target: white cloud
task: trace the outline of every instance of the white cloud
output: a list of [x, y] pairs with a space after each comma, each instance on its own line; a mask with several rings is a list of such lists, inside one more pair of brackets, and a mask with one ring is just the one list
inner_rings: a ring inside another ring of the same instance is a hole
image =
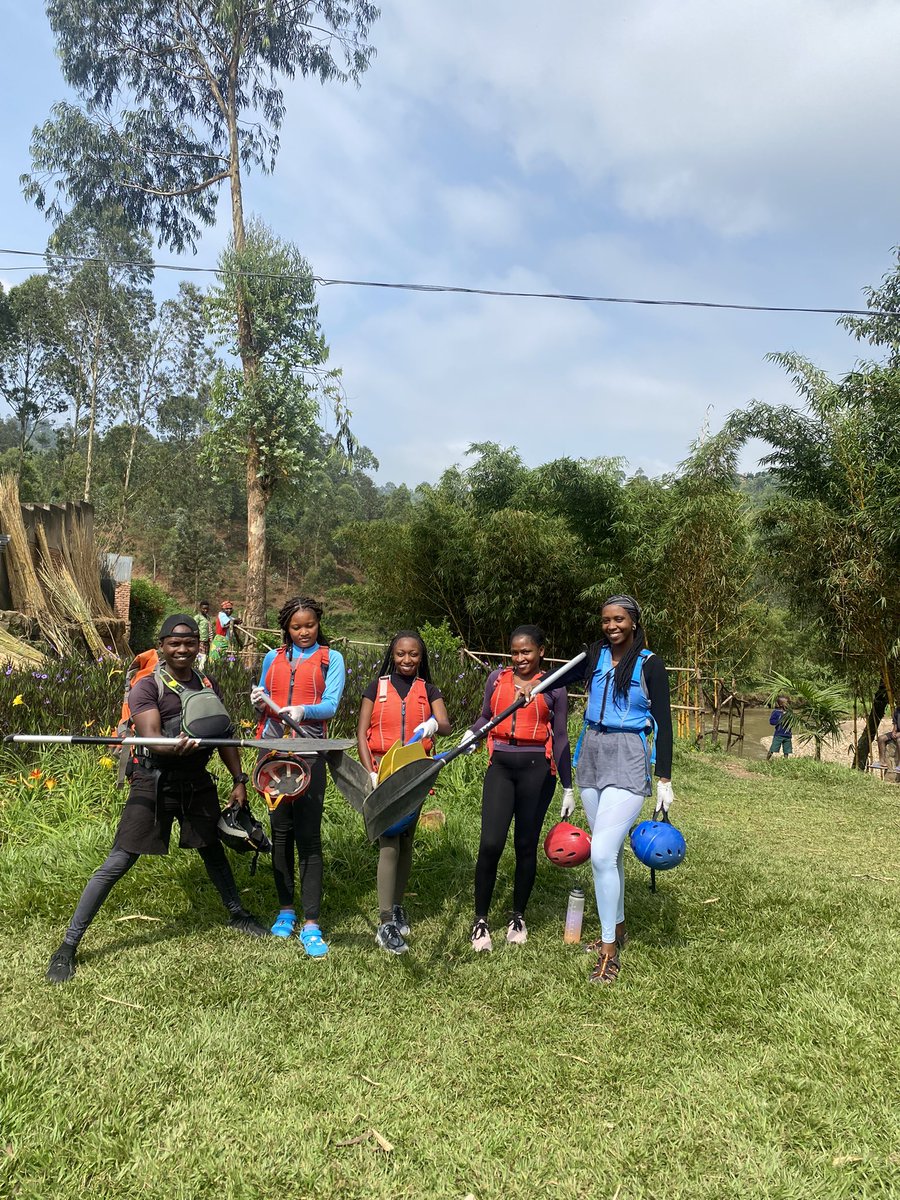
[[817, 211], [838, 209], [854, 198], [894, 210], [900, 174], [890, 147], [900, 91], [894, 52], [900, 38], [900, 8], [890, 0], [757, 0], [752, 4], [730, 0], [632, 0], [626, 5], [562, 3], [551, 11], [535, 0], [489, 5], [464, 0], [456, 4], [409, 4], [392, 16], [402, 27], [401, 37], [385, 46], [386, 58], [402, 54], [409, 65], [402, 82], [423, 99], [444, 96], [477, 128], [502, 138], [528, 172], [555, 163], [592, 188], [609, 182], [625, 212], [640, 219], [693, 218], [726, 235], [806, 220]]

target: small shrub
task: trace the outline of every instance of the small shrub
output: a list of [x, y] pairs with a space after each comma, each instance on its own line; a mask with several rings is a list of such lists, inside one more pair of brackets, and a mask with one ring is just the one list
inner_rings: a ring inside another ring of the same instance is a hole
[[161, 623], [166, 613], [178, 611], [177, 602], [159, 586], [146, 579], [138, 577], [132, 580], [129, 615], [131, 623], [131, 646], [137, 653], [156, 644]]

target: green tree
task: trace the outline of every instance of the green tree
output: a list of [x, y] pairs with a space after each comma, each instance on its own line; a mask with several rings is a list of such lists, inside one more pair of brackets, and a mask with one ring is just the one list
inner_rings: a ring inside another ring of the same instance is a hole
[[863, 767], [882, 712], [897, 694], [900, 641], [900, 538], [895, 517], [900, 498], [900, 431], [896, 418], [900, 399], [900, 370], [890, 365], [864, 364], [837, 382], [797, 354], [769, 356], [789, 371], [805, 404], [805, 411], [756, 403], [730, 417], [726, 429], [737, 441], [759, 436], [773, 448], [764, 460], [780, 486], [774, 498], [755, 517], [771, 575], [781, 581], [794, 611], [818, 627], [821, 643], [833, 663], [859, 695], [872, 701], [865, 729], [857, 747], [856, 765]]
[[0, 315], [0, 392], [14, 417], [17, 433], [17, 471], [21, 473], [27, 451], [37, 431], [50, 419], [66, 411], [73, 373], [65, 351], [65, 324], [63, 299], [51, 279], [44, 275], [33, 275], [3, 296], [3, 309]]
[[678, 472], [656, 481], [634, 476], [622, 490], [618, 556], [609, 557], [609, 574], [587, 592], [598, 607], [606, 595], [621, 590], [632, 592], [641, 602], [651, 644], [673, 666], [682, 668], [678, 681], [681, 704], [697, 707], [703, 704], [706, 680], [736, 676], [745, 668], [755, 642], [752, 597], [753, 558], [744, 501], [737, 489], [737, 451], [724, 439], [706, 439], [697, 443]]
[[133, 469], [140, 436], [143, 431], [193, 411], [197, 417], [208, 404], [215, 362], [211, 349], [204, 342], [205, 325], [202, 291], [194, 285], [181, 283], [177, 298], [164, 301], [150, 323], [135, 332], [134, 374], [120, 390], [117, 397], [117, 406], [129, 431], [128, 445], [124, 455], [118, 510], [118, 524], [123, 527], [133, 497]]
[[243, 368], [219, 366], [208, 414], [210, 425], [205, 458], [217, 470], [230, 470], [236, 462], [244, 464], [247, 500], [248, 559], [247, 564], [247, 623], [262, 626], [266, 607], [267, 577], [266, 534], [267, 510], [278, 485], [307, 486], [321, 448], [320, 416], [326, 404], [337, 414], [339, 428], [349, 436], [341, 396], [339, 371], [326, 370], [328, 349], [319, 325], [314, 283], [308, 264], [294, 246], [276, 237], [263, 223], [255, 218], [248, 223], [246, 239], [240, 251], [233, 244], [220, 256], [219, 285], [210, 292], [208, 307], [212, 332], [229, 352], [239, 355], [240, 347], [232, 318], [235, 306], [254, 311], [254, 370], [249, 375]]
[[[135, 228], [156, 229], [160, 242], [179, 250], [195, 245], [201, 226], [214, 224], [219, 186], [228, 182], [232, 225], [232, 257], [236, 263], [247, 249], [242, 173], [254, 167], [273, 170], [286, 106], [280, 80], [300, 74], [326, 81], [359, 83], [375, 51], [367, 44], [369, 26], [378, 18], [378, 8], [364, 0], [193, 0], [48, 0], [47, 8], [65, 80], [83, 103], [61, 102], [32, 138], [33, 173], [23, 178], [26, 195], [58, 221], [67, 208], [90, 209], [109, 199], [121, 205]], [[251, 430], [248, 454], [248, 621], [262, 624], [265, 608], [265, 547], [255, 541], [264, 530], [264, 476]], [[258, 391], [259, 345], [266, 331], [257, 329], [250, 288], [233, 288], [231, 318], [247, 396]]]
[[97, 213], [76, 212], [63, 219], [49, 240], [47, 256], [51, 274], [65, 297], [67, 316], [67, 352], [75, 370], [74, 402], [70, 440], [70, 455], [75, 459], [84, 438], [83, 499], [91, 500], [95, 442], [102, 420], [115, 409], [118, 397], [133, 394], [141, 339], [152, 321], [155, 308], [151, 291], [152, 263], [149, 237], [133, 232], [121, 210], [109, 205]]
[[163, 546], [163, 565], [177, 590], [188, 596], [195, 607], [204, 593], [215, 593], [221, 585], [226, 556], [225, 548], [220, 539], [198, 525], [196, 513], [185, 509], [177, 509], [173, 516], [172, 524]]

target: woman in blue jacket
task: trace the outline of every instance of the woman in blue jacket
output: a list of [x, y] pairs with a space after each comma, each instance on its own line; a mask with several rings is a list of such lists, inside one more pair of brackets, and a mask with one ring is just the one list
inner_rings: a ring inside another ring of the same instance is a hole
[[[667, 811], [672, 801], [671, 770], [673, 741], [668, 678], [662, 659], [646, 649], [640, 609], [632, 596], [618, 595], [608, 598], [602, 607], [602, 637], [589, 648], [587, 659], [564, 682], [585, 678], [588, 686], [585, 726], [576, 756], [576, 776], [592, 835], [591, 860], [601, 931], [601, 940], [592, 947], [600, 952], [590, 981], [607, 985], [616, 981], [621, 966], [618, 952], [625, 945], [623, 848], [626, 836], [640, 814], [645, 798], [651, 794], [651, 758], [647, 736], [653, 733], [657, 780], [657, 811]], [[575, 804], [563, 807], [562, 817], [570, 816]]]

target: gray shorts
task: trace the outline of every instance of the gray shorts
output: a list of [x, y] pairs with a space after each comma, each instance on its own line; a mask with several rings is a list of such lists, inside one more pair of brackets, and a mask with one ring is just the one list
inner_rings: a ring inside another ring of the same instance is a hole
[[608, 786], [619, 787], [643, 796], [648, 796], [652, 793], [650, 755], [646, 741], [639, 733], [628, 731], [604, 731], [588, 727], [584, 733], [576, 771], [578, 787], [600, 790]]

